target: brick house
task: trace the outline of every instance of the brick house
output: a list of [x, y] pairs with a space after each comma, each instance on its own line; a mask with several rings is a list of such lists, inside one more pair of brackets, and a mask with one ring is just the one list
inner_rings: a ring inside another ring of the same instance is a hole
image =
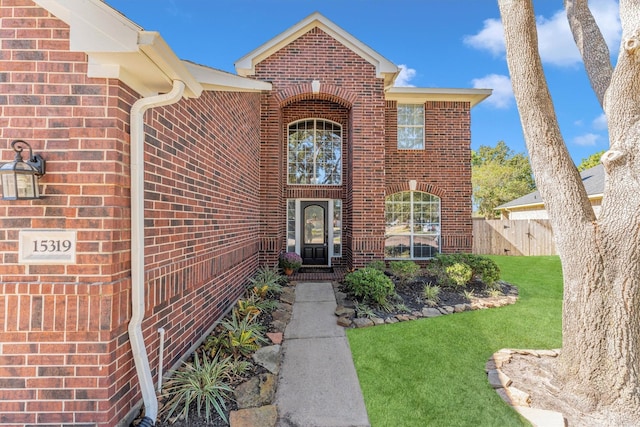
[[307, 264], [350, 269], [381, 259], [427, 260], [437, 252], [470, 252], [472, 242], [470, 162], [470, 109], [489, 95], [490, 90], [393, 87], [399, 68], [316, 12], [236, 62], [237, 76], [179, 59], [157, 32], [145, 31], [100, 0], [2, 0], [0, 10], [0, 164], [13, 161], [12, 140], [24, 140], [47, 161], [46, 173], [39, 181], [42, 199], [0, 202], [0, 425], [126, 425], [142, 402], [152, 407], [156, 380], [192, 351], [244, 290], [245, 283], [260, 265], [275, 265], [281, 251], [297, 251]]

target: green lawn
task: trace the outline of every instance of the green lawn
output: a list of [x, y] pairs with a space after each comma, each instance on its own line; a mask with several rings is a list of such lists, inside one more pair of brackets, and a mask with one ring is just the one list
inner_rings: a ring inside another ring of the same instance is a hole
[[481, 310], [370, 328], [348, 330], [348, 337], [372, 427], [465, 426], [513, 426], [528, 425], [520, 416], [503, 402], [488, 384], [484, 368], [486, 361], [496, 351], [502, 348], [557, 348], [561, 346], [561, 321], [562, 275], [559, 257], [492, 257], [500, 267], [503, 279], [518, 286], [521, 296], [517, 304], [497, 309]]

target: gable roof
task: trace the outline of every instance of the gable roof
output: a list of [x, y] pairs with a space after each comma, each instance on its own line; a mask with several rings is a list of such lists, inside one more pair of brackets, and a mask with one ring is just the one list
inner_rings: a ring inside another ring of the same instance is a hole
[[[605, 179], [604, 168], [602, 164], [598, 164], [598, 165], [582, 172], [580, 175], [586, 191], [589, 198], [595, 198], [602, 197], [604, 190]], [[498, 209], [519, 208], [529, 206], [544, 204], [544, 202], [538, 190], [531, 193], [503, 204], [494, 209]]]
[[385, 87], [392, 85], [399, 71], [398, 67], [371, 48], [354, 37], [318, 12], [314, 12], [306, 18], [273, 38], [236, 61], [235, 66], [237, 73], [242, 76], [255, 75], [255, 66], [271, 55], [313, 29], [318, 28], [328, 34], [356, 54], [375, 66], [377, 77], [385, 79]]

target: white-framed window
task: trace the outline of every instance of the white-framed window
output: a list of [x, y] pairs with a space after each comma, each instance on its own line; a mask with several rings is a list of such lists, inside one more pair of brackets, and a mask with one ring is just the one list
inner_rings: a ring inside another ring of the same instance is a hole
[[397, 109], [397, 145], [398, 149], [415, 150], [420, 149], [424, 149], [424, 104], [398, 104]]
[[385, 219], [386, 223], [385, 242], [385, 259], [430, 259], [440, 252], [440, 198], [428, 193], [417, 191], [405, 191], [392, 194], [385, 198]]
[[342, 181], [342, 127], [337, 123], [326, 120], [314, 119], [305, 119], [289, 124], [288, 129], [288, 156], [287, 160], [288, 166], [287, 180], [288, 184], [301, 185], [340, 185]]

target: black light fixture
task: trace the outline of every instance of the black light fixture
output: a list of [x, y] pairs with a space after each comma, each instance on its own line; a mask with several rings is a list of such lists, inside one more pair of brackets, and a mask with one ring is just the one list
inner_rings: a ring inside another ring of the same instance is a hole
[[[2, 200], [27, 200], [40, 198], [39, 188], [37, 179], [45, 174], [45, 160], [38, 154], [34, 155], [31, 146], [26, 142], [22, 140], [14, 140], [11, 144], [12, 149], [16, 152], [15, 160], [0, 166], [0, 176], [2, 184]], [[29, 151], [29, 156], [25, 162], [22, 153], [26, 145]]]

